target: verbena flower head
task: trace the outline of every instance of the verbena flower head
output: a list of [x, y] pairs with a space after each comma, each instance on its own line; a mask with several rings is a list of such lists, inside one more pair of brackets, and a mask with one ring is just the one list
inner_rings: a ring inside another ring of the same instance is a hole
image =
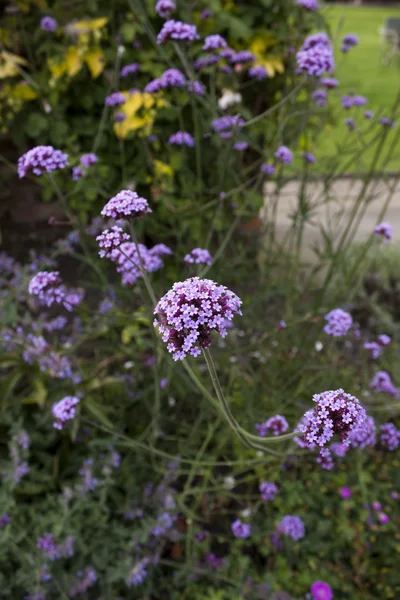
[[369, 110], [366, 110], [364, 113], [364, 118], [368, 120], [373, 118], [374, 114], [373, 111]]
[[393, 233], [392, 228], [390, 224], [385, 222], [383, 222], [374, 227], [374, 236], [377, 237], [381, 238], [384, 243], [386, 243], [392, 239], [393, 237]]
[[321, 85], [329, 89], [333, 89], [337, 87], [339, 85], [339, 81], [335, 78], [322, 78], [320, 81], [320, 85]]
[[78, 181], [83, 177], [85, 173], [83, 169], [81, 167], [77, 166], [74, 166], [72, 170], [72, 178], [74, 181]]
[[400, 443], [400, 432], [394, 424], [389, 422], [381, 426], [380, 431], [381, 429], [380, 442], [382, 446], [390, 451], [394, 451], [399, 447]]
[[181, 282], [175, 283], [170, 291], [160, 300], [155, 308], [154, 313], [159, 316], [159, 320], [155, 319], [154, 325], [159, 328], [163, 341], [168, 343], [168, 349], [175, 360], [183, 360], [188, 353], [196, 357], [201, 353], [201, 349], [210, 347], [211, 341], [211, 334], [214, 330], [223, 337], [227, 336], [226, 322], [232, 322], [234, 315], [241, 315], [240, 307], [243, 302], [229, 289], [210, 280], [194, 277]]
[[92, 567], [88, 567], [83, 570], [78, 572], [75, 579], [72, 584], [68, 594], [70, 598], [74, 598], [78, 596], [82, 596], [86, 594], [87, 590], [95, 584], [97, 580], [97, 575], [96, 570]]
[[354, 98], [353, 96], [345, 95], [341, 98], [342, 107], [345, 109], [349, 109], [352, 108], [354, 102]]
[[116, 219], [126, 219], [130, 217], [141, 217], [152, 212], [146, 199], [139, 196], [136, 192], [129, 190], [121, 190], [115, 197], [111, 198], [101, 211], [101, 216]]
[[304, 537], [305, 533], [305, 529], [304, 524], [301, 518], [295, 515], [285, 515], [282, 519], [278, 526], [278, 532], [284, 535], [291, 537], [295, 541], [297, 541]]
[[385, 334], [380, 334], [378, 337], [378, 343], [382, 346], [386, 346], [390, 344], [391, 342], [391, 337]]
[[128, 586], [132, 586], [136, 587], [142, 584], [146, 577], [147, 577], [147, 573], [148, 559], [143, 559], [136, 563], [131, 570], [128, 577]]
[[65, 288], [63, 285], [58, 271], [51, 272], [43, 271], [36, 274], [29, 282], [28, 291], [30, 295], [37, 296], [40, 303], [49, 307], [54, 303], [61, 303], [65, 297]]
[[213, 35], [210, 35], [205, 38], [203, 47], [203, 51], [214, 51], [219, 49], [223, 49], [228, 47], [228, 45], [226, 41], [221, 35], [217, 34]]
[[316, 445], [321, 448], [325, 446], [332, 438], [336, 434], [340, 436], [341, 442], [347, 445], [350, 443], [350, 436], [353, 431], [363, 426], [367, 416], [365, 410], [356, 397], [346, 393], [341, 389], [338, 389], [333, 391], [327, 391], [313, 396], [313, 400], [317, 406], [313, 409], [305, 413], [305, 421], [300, 426], [300, 430], [303, 434], [303, 439], [308, 447], [313, 449]]
[[327, 35], [323, 33], [317, 33], [306, 38], [299, 52], [297, 53], [296, 58], [298, 66], [298, 71], [313, 76], [320, 77], [324, 72], [331, 73], [334, 69], [335, 65], [333, 51], [331, 43]]
[[365, 105], [368, 101], [364, 96], [359, 95], [355, 95], [353, 98], [353, 105], [357, 107], [361, 107]]
[[136, 62], [124, 66], [121, 70], [120, 73], [120, 77], [123, 78], [130, 76], [128, 75], [136, 74], [140, 69], [140, 64]]
[[43, 31], [54, 32], [57, 27], [57, 21], [53, 18], [49, 16], [46, 16], [42, 18], [40, 22], [40, 26]]
[[318, 89], [313, 92], [312, 97], [317, 106], [321, 107], [325, 107], [327, 104], [328, 93], [327, 90], [323, 89]]
[[120, 123], [122, 122], [127, 118], [126, 114], [121, 111], [114, 114], [114, 122], [116, 123]]
[[330, 450], [334, 456], [341, 458], [343, 458], [346, 454], [349, 448], [346, 445], [339, 442], [335, 442], [330, 445]]
[[99, 254], [101, 258], [110, 256], [112, 250], [119, 247], [122, 243], [130, 239], [129, 235], [123, 232], [122, 227], [114, 226], [109, 229], [104, 230], [96, 239], [99, 245], [100, 249]]
[[196, 25], [192, 25], [179, 21], [169, 20], [164, 23], [162, 28], [157, 37], [157, 43], [162, 44], [171, 39], [179, 41], [194, 41], [200, 38], [197, 32]]
[[348, 331], [353, 325], [353, 320], [350, 314], [343, 310], [339, 308], [331, 311], [324, 317], [326, 321], [328, 321], [324, 328], [324, 332], [330, 335], [337, 337], [341, 336], [346, 335]]
[[382, 347], [379, 343], [375, 342], [367, 342], [365, 343], [364, 343], [363, 347], [370, 352], [373, 359], [377, 359], [380, 355], [382, 351]]
[[215, 64], [219, 62], [221, 57], [216, 55], [210, 55], [208, 56], [199, 58], [194, 62], [194, 66], [195, 70], [200, 70], [206, 68]]
[[363, 422], [361, 426], [353, 430], [350, 434], [350, 441], [352, 446], [357, 447], [364, 449], [368, 446], [374, 447], [376, 444], [376, 426], [373, 417], [367, 416], [365, 421]]
[[150, 94], [159, 92], [162, 88], [161, 80], [160, 78], [156, 78], [150, 82], [145, 86], [145, 92]]
[[208, 250], [199, 248], [195, 248], [184, 257], [184, 262], [188, 264], [202, 264], [211, 265], [212, 261], [212, 257]]
[[80, 400], [78, 397], [71, 396], [67, 396], [52, 406], [52, 414], [55, 419], [54, 426], [57, 429], [62, 430], [65, 423], [70, 420], [74, 419], [76, 415], [76, 406], [79, 404]]
[[235, 537], [245, 539], [251, 536], [251, 528], [250, 524], [244, 523], [239, 519], [237, 519], [232, 523], [231, 528], [233, 533]]
[[157, 14], [163, 18], [169, 18], [170, 14], [176, 9], [175, 3], [170, 0], [158, 0], [158, 1], [155, 6], [155, 10]]
[[205, 86], [200, 82], [198, 81], [189, 81], [188, 84], [188, 88], [189, 92], [202, 96], [205, 94], [206, 90]]
[[270, 501], [274, 500], [278, 492], [278, 487], [274, 483], [265, 481], [267, 482], [262, 482], [259, 487], [259, 491], [260, 491], [263, 502], [266, 503]]
[[105, 98], [105, 105], [110, 107], [117, 106], [125, 104], [126, 100], [125, 96], [120, 92], [114, 92]]
[[310, 11], [315, 12], [319, 8], [318, 4], [318, 0], [297, 0], [297, 5], [302, 7]]
[[317, 580], [312, 584], [310, 589], [312, 594], [313, 600], [332, 600], [333, 596], [332, 589], [328, 583], [321, 581]]
[[350, 132], [356, 128], [356, 123], [354, 119], [350, 117], [349, 118], [345, 118], [343, 122], [348, 128]]
[[149, 253], [157, 256], [168, 255], [172, 255], [173, 253], [172, 251], [169, 247], [162, 243], [155, 245], [151, 250], [150, 248]]
[[169, 144], [174, 145], [185, 145], [189, 147], [194, 147], [195, 145], [195, 141], [193, 137], [188, 133], [183, 131], [179, 131], [170, 136], [170, 137], [168, 141]]
[[285, 146], [282, 146], [278, 148], [278, 149], [275, 153], [275, 158], [285, 164], [291, 164], [293, 160], [293, 154], [290, 149]]
[[68, 155], [59, 150], [56, 149], [52, 146], [37, 146], [27, 152], [18, 159], [18, 172], [19, 178], [22, 178], [31, 172], [36, 175], [40, 176], [44, 173], [50, 173], [56, 170], [65, 168], [68, 164]]
[[247, 149], [248, 147], [248, 143], [245, 141], [238, 141], [233, 144], [233, 148], [238, 151], [243, 151]]
[[202, 20], [206, 20], [213, 16], [211, 15], [213, 14], [211, 9], [206, 9], [201, 13], [200, 18]]
[[266, 163], [261, 164], [260, 171], [263, 173], [268, 176], [271, 176], [275, 174], [276, 170], [275, 166], [273, 164], [264, 162]]
[[110, 257], [112, 261], [117, 264], [117, 271], [122, 274], [122, 285], [133, 285], [139, 278], [143, 276], [141, 268], [141, 262], [146, 272], [153, 272], [165, 266], [163, 262], [158, 254], [154, 254], [150, 251], [142, 244], [138, 244], [139, 254], [136, 245], [132, 242], [124, 242], [116, 249], [112, 250]]
[[303, 154], [304, 161], [310, 164], [314, 164], [316, 162], [316, 158], [314, 154], [310, 152], [307, 152]]
[[173, 68], [172, 69], [168, 69], [162, 74], [160, 78], [160, 82], [161, 88], [176, 87], [182, 87], [186, 85], [186, 81], [185, 77], [181, 71], [177, 69]]
[[56, 542], [53, 534], [49, 533], [43, 533], [45, 534], [37, 539], [36, 547], [41, 550], [44, 557], [51, 561], [53, 561], [60, 558], [60, 554], [58, 546]]
[[216, 119], [212, 121], [212, 127], [215, 131], [220, 132], [227, 131], [233, 129], [239, 128], [246, 122], [242, 118], [236, 115], [227, 115]]
[[261, 65], [251, 67], [250, 68], [248, 72], [248, 76], [255, 79], [259, 81], [266, 79], [269, 76], [265, 67]]
[[350, 487], [344, 486], [339, 489], [339, 495], [344, 499], [349, 499], [351, 496], [352, 495]]
[[6, 513], [5, 513], [1, 515], [0, 520], [0, 528], [4, 528], [11, 520], [10, 516]]
[[242, 51], [235, 52], [229, 59], [232, 64], [241, 64], [250, 62], [254, 62], [256, 59], [255, 55], [250, 51], [244, 50], [240, 50]]
[[341, 50], [343, 53], [347, 53], [351, 48], [357, 46], [359, 43], [359, 38], [356, 34], [350, 33], [349, 34], [345, 34], [342, 39], [342, 43]]
[[382, 117], [380, 120], [381, 125], [394, 128], [395, 126], [395, 121], [390, 118], [386, 117]]
[[332, 470], [334, 467], [334, 463], [332, 455], [329, 449], [325, 448], [321, 449], [319, 454], [316, 459], [316, 461], [321, 467], [322, 468], [326, 470]]

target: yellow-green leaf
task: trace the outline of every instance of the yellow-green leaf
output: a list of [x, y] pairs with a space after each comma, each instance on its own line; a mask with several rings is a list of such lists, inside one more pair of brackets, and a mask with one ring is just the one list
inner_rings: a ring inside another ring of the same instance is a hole
[[105, 66], [105, 61], [104, 54], [100, 48], [93, 48], [85, 53], [84, 59], [90, 71], [93, 78], [97, 78], [102, 72]]

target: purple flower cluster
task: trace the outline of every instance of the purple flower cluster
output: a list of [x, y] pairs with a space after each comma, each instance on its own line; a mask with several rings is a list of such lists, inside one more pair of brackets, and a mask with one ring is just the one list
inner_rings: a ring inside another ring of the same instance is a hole
[[193, 137], [188, 133], [183, 131], [177, 131], [177, 132], [171, 135], [168, 141], [169, 144], [174, 145], [185, 145], [189, 147], [194, 147], [195, 145], [195, 141]]
[[18, 159], [18, 172], [19, 178], [23, 178], [30, 172], [39, 176], [45, 173], [50, 173], [55, 170], [60, 169], [64, 169], [68, 164], [68, 155], [59, 150], [58, 150], [51, 146], [36, 146], [27, 152]]
[[231, 525], [231, 530], [235, 537], [245, 539], [250, 537], [251, 535], [251, 528], [250, 524], [244, 523], [239, 519], [236, 519]]
[[93, 153], [85, 153], [87, 154], [83, 154], [80, 158], [80, 163], [83, 167], [87, 169], [91, 166], [97, 163], [99, 159], [97, 155]]
[[392, 239], [393, 237], [393, 233], [391, 225], [385, 222], [383, 222], [374, 227], [374, 236], [377, 237], [381, 238], [384, 243], [386, 243]]
[[55, 419], [54, 426], [57, 429], [62, 430], [65, 423], [70, 420], [74, 419], [76, 415], [76, 406], [80, 403], [80, 398], [73, 396], [66, 396], [52, 406], [52, 414]]
[[129, 242], [124, 242], [117, 248], [111, 251], [110, 259], [117, 265], [117, 272], [122, 273], [122, 285], [132, 285], [142, 276], [142, 264], [145, 272], [152, 272], [158, 270], [164, 266], [159, 254], [155, 253], [147, 249], [143, 244], [138, 244], [138, 250], [135, 243]]
[[175, 3], [170, 0], [158, 0], [158, 1], [155, 6], [155, 10], [158, 15], [165, 19], [169, 18], [170, 14], [176, 9]]
[[387, 117], [382, 117], [380, 120], [381, 125], [394, 128], [395, 126], [395, 121]]
[[131, 570], [128, 577], [128, 586], [132, 586], [136, 587], [142, 584], [147, 576], [147, 568], [149, 561], [147, 558], [145, 558], [136, 563]]
[[247, 50], [242, 50], [237, 52], [233, 53], [229, 60], [233, 64], [242, 64], [250, 62], [254, 62], [256, 59], [255, 55], [251, 52]]
[[302, 7], [310, 11], [315, 12], [319, 8], [318, 4], [318, 0], [297, 0], [297, 5]]
[[370, 352], [373, 359], [377, 359], [382, 352], [382, 348], [390, 344], [392, 339], [387, 334], [382, 334], [378, 336], [377, 341], [368, 342], [364, 343], [363, 347]]
[[301, 518], [297, 516], [293, 515], [285, 515], [282, 519], [277, 528], [279, 533], [291, 537], [295, 541], [297, 541], [304, 537], [305, 533], [305, 529], [304, 524]]
[[184, 257], [184, 262], [188, 264], [201, 264], [212, 265], [212, 257], [208, 250], [199, 248], [195, 248]]
[[201, 82], [197, 81], [191, 81], [189, 82], [188, 83], [188, 88], [189, 92], [196, 94], [201, 96], [205, 94], [206, 89], [204, 85]]
[[234, 316], [242, 314], [240, 308], [242, 301], [229, 289], [210, 280], [194, 277], [181, 282], [175, 283], [170, 291], [160, 300], [155, 308], [154, 313], [159, 316], [160, 320], [155, 320], [154, 325], [159, 328], [163, 341], [168, 343], [168, 349], [172, 354], [174, 360], [183, 360], [188, 353], [196, 357], [201, 353], [201, 349], [209, 347], [211, 343], [211, 334], [214, 330], [223, 337], [227, 336], [226, 322], [231, 322]]
[[215, 131], [220, 133], [228, 131], [233, 129], [240, 128], [245, 122], [241, 117], [234, 115], [227, 115], [216, 119], [212, 121], [212, 127]]
[[69, 596], [72, 598], [86, 594], [87, 590], [95, 584], [97, 580], [97, 575], [96, 570], [92, 567], [88, 567], [82, 571], [78, 572], [74, 581], [71, 586], [69, 592]]
[[57, 27], [57, 21], [53, 18], [49, 16], [46, 16], [41, 19], [40, 24], [41, 29], [44, 31], [50, 32], [54, 32]]
[[350, 132], [356, 128], [356, 123], [354, 119], [350, 117], [344, 119], [343, 122], [348, 128]]
[[303, 155], [303, 157], [306, 163], [311, 164], [315, 164], [316, 160], [316, 158], [314, 154], [310, 152], [305, 152]]
[[164, 23], [162, 28], [157, 37], [157, 43], [162, 44], [171, 39], [179, 41], [194, 41], [200, 38], [197, 32], [196, 25], [192, 25], [179, 21], [169, 20]]
[[266, 79], [268, 76], [268, 74], [265, 67], [261, 65], [251, 67], [250, 68], [248, 72], [248, 76], [255, 79], [259, 81]]
[[53, 534], [49, 533], [46, 533], [42, 536], [37, 539], [36, 547], [42, 552], [43, 557], [51, 561], [54, 561], [61, 558], [69, 557], [73, 556], [74, 552], [74, 536], [68, 536], [65, 540], [63, 544], [57, 544]]
[[293, 160], [293, 154], [290, 149], [285, 146], [282, 146], [278, 148], [278, 150], [274, 153], [275, 158], [284, 164], [291, 164]]
[[287, 431], [289, 427], [288, 423], [284, 417], [280, 415], [276, 415], [269, 418], [265, 423], [256, 425], [256, 429], [259, 433], [260, 437], [266, 437], [267, 433], [272, 432], [276, 436], [280, 435], [286, 431]]
[[276, 170], [275, 166], [271, 163], [268, 163], [266, 162], [261, 165], [260, 170], [263, 173], [268, 176], [271, 176], [275, 174]]
[[335, 337], [345, 336], [353, 324], [353, 320], [350, 314], [343, 310], [339, 308], [331, 311], [323, 317], [329, 322], [324, 327], [324, 332]]
[[341, 389], [333, 391], [327, 391], [313, 396], [313, 400], [317, 405], [315, 408], [305, 413], [303, 422], [300, 423], [299, 428], [303, 435], [303, 441], [308, 448], [312, 449], [317, 446], [321, 448], [326, 445], [335, 434], [339, 435], [342, 443], [346, 445], [350, 444], [350, 434], [355, 430], [363, 426], [367, 416], [365, 410], [360, 403], [357, 398], [346, 393]]
[[115, 197], [111, 198], [103, 208], [100, 214], [104, 217], [108, 217], [114, 219], [126, 219], [129, 217], [140, 217], [152, 212], [148, 204], [147, 200], [139, 196], [136, 192], [129, 190], [121, 190]]
[[62, 283], [59, 272], [57, 271], [51, 272], [43, 271], [38, 273], [30, 280], [28, 288], [29, 294], [37, 296], [40, 303], [49, 307], [54, 303], [61, 303], [65, 297], [65, 289]]
[[183, 74], [180, 70], [172, 68], [167, 70], [161, 75], [160, 82], [161, 88], [176, 87], [181, 87], [185, 86], [186, 82], [185, 78]]
[[233, 144], [233, 148], [238, 151], [243, 151], [247, 149], [248, 147], [248, 143], [245, 141], [238, 141]]
[[312, 97], [317, 106], [321, 107], [325, 107], [327, 104], [328, 93], [327, 90], [323, 89], [318, 89], [313, 92]]
[[117, 106], [125, 104], [126, 100], [125, 96], [120, 92], [114, 92], [105, 98], [105, 105], [110, 107]]
[[376, 444], [376, 426], [373, 417], [367, 415], [367, 417], [363, 424], [359, 427], [353, 430], [350, 434], [350, 441], [352, 446], [364, 449], [368, 446], [374, 447]]
[[314, 600], [332, 600], [333, 596], [332, 588], [328, 583], [321, 581], [317, 580], [312, 584], [310, 589], [313, 599]]
[[221, 35], [217, 34], [213, 35], [210, 35], [205, 38], [203, 47], [203, 51], [215, 51], [215, 50], [227, 48], [228, 45], [226, 41]]
[[173, 254], [172, 250], [164, 244], [162, 243], [155, 245], [150, 251], [149, 249], [149, 253], [155, 256], [169, 255]]
[[129, 241], [130, 238], [129, 235], [123, 232], [122, 227], [114, 226], [109, 229], [104, 230], [96, 239], [99, 245], [100, 249], [99, 254], [102, 258], [111, 256], [111, 251], [117, 248], [124, 242]]
[[195, 70], [200, 70], [206, 68], [215, 64], [220, 61], [220, 56], [214, 55], [210, 55], [208, 56], [199, 58], [194, 62], [194, 66]]
[[369, 386], [374, 390], [379, 393], [386, 393], [396, 398], [399, 396], [399, 391], [393, 383], [389, 374], [385, 371], [378, 371], [373, 378]]
[[298, 71], [313, 76], [319, 77], [325, 72], [331, 73], [334, 69], [335, 65], [333, 51], [331, 43], [327, 35], [323, 33], [317, 33], [306, 38], [301, 48], [296, 57], [298, 66]]
[[140, 64], [135, 62], [124, 66], [121, 70], [120, 75], [121, 79], [127, 77], [132, 74], [136, 74], [140, 69]]
[[267, 482], [262, 482], [259, 487], [259, 491], [260, 491], [263, 502], [266, 503], [270, 501], [274, 500], [278, 492], [278, 488], [275, 483], [269, 482], [265, 481]]
[[394, 451], [399, 447], [400, 443], [400, 431], [394, 424], [389, 422], [381, 426], [380, 442], [382, 446], [390, 451]]
[[337, 79], [333, 78], [330, 78], [326, 77], [328, 78], [323, 78], [320, 80], [320, 84], [328, 89], [332, 89], [336, 88], [339, 84], [339, 82]]
[[351, 34], [345, 34], [342, 39], [342, 43], [341, 50], [343, 53], [347, 53], [351, 48], [357, 46], [359, 43], [359, 37], [355, 34], [349, 33]]
[[82, 467], [79, 472], [83, 479], [82, 483], [79, 487], [79, 491], [84, 495], [91, 491], [94, 491], [97, 487], [99, 482], [97, 478], [93, 476], [93, 459], [90, 458], [84, 461]]

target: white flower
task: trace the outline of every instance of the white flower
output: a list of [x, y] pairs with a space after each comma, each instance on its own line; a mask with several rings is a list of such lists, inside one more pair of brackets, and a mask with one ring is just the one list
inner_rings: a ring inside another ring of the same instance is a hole
[[323, 343], [320, 341], [316, 341], [315, 345], [315, 349], [318, 353], [319, 352], [323, 349]]
[[228, 490], [230, 490], [234, 488], [236, 484], [235, 478], [232, 476], [228, 476], [224, 478], [223, 483], [223, 487]]
[[242, 97], [240, 93], [232, 91], [224, 88], [222, 97], [218, 101], [218, 105], [221, 110], [225, 110], [233, 105], [241, 103]]

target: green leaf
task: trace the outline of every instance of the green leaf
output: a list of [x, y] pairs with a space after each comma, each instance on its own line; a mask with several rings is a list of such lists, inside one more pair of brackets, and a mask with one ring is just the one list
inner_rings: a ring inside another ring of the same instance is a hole
[[113, 425], [104, 412], [101, 406], [98, 405], [94, 400], [90, 399], [86, 399], [84, 405], [87, 410], [93, 415], [96, 420], [109, 429], [113, 430]]
[[48, 118], [40, 113], [36, 112], [30, 114], [25, 123], [24, 129], [26, 133], [29, 137], [36, 138], [42, 133], [47, 130], [49, 121]]

